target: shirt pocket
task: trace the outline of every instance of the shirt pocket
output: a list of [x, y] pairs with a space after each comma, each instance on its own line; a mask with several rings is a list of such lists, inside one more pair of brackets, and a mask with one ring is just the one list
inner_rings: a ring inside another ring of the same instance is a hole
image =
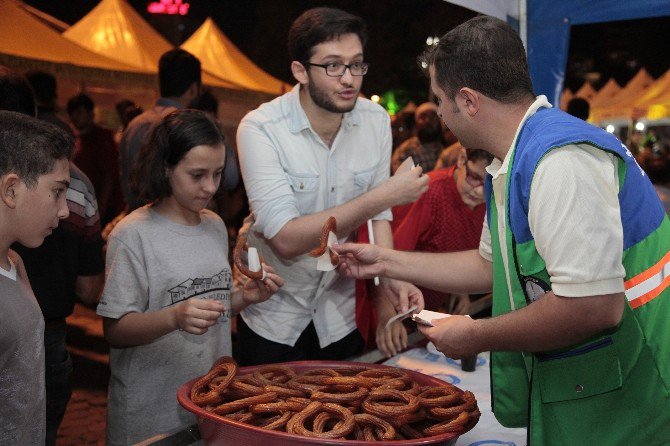
[[286, 174], [287, 178], [296, 198], [298, 209], [301, 215], [307, 215], [315, 212], [318, 199], [318, 195], [319, 175], [310, 173], [292, 173], [287, 171]]
[[367, 170], [353, 173], [354, 188], [355, 196], [359, 196], [368, 191], [373, 180], [376, 169], [377, 168], [374, 168]]

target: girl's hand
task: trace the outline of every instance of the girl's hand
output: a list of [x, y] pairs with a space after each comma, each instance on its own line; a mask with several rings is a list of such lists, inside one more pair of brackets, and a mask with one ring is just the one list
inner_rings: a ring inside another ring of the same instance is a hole
[[284, 280], [276, 274], [273, 268], [263, 263], [262, 268], [266, 272], [266, 276], [264, 280], [249, 280], [246, 282], [242, 291], [242, 300], [245, 305], [250, 305], [266, 301], [273, 294], [284, 284]]
[[174, 306], [174, 312], [176, 328], [187, 332], [193, 334], [201, 335], [207, 332], [209, 327], [215, 324], [225, 310], [224, 306], [221, 302], [214, 300], [197, 298], [193, 297], [182, 302]]

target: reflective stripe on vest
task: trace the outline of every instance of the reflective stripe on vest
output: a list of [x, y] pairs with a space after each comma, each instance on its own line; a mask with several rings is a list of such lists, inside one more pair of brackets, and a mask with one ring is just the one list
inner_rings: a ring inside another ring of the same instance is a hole
[[651, 301], [670, 285], [670, 251], [656, 264], [634, 277], [624, 283], [625, 291], [626, 296], [632, 308], [637, 308]]

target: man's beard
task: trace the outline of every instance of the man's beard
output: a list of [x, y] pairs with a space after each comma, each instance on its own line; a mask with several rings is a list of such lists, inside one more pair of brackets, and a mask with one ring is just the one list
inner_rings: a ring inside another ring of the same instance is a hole
[[308, 91], [313, 102], [318, 106], [330, 112], [335, 113], [345, 113], [350, 111], [354, 108], [356, 101], [355, 101], [350, 105], [338, 106], [328, 95], [324, 90], [320, 89], [316, 86], [315, 82], [311, 81], [308, 84]]

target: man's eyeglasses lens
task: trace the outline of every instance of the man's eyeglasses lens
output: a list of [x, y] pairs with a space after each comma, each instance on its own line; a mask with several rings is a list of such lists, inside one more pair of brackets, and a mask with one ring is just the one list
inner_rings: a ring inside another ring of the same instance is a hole
[[475, 174], [470, 170], [469, 165], [468, 166], [469, 161], [466, 161], [465, 164], [466, 175], [466, 179], [471, 186], [475, 187], [479, 186], [484, 183], [484, 179]]
[[347, 69], [349, 69], [352, 76], [362, 76], [368, 73], [369, 63], [365, 62], [356, 62], [349, 64], [345, 64], [337, 62], [330, 63], [326, 64], [318, 64], [307, 62], [306, 65], [319, 67], [324, 68], [328, 76], [336, 77], [343, 76]]

